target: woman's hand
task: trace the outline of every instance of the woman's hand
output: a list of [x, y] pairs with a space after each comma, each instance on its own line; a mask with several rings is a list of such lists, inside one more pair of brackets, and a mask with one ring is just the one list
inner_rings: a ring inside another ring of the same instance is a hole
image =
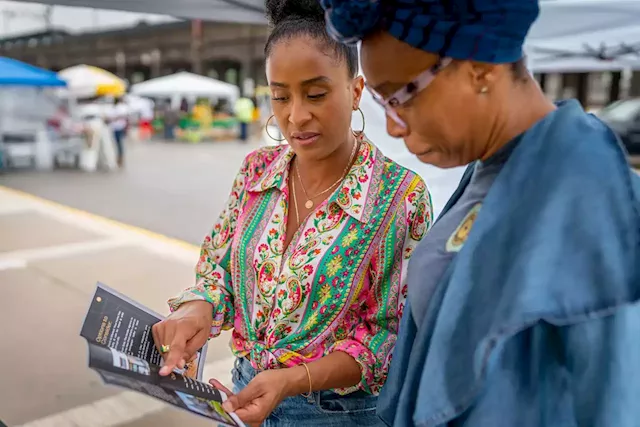
[[[176, 368], [183, 369], [186, 363], [192, 359], [198, 350], [202, 348], [208, 339], [211, 327], [213, 314], [212, 304], [205, 301], [192, 301], [182, 305], [166, 319], [154, 325], [152, 331], [155, 344], [164, 357], [165, 363], [160, 371], [160, 375], [168, 375]], [[169, 346], [169, 351], [165, 353], [161, 352], [163, 346]]]
[[259, 426], [276, 408], [285, 398], [300, 393], [296, 392], [302, 381], [308, 381], [304, 368], [300, 367], [269, 370], [261, 372], [239, 393], [235, 395], [215, 379], [208, 381], [212, 386], [225, 392], [228, 396], [228, 400], [222, 405], [227, 412], [234, 412], [245, 423], [252, 426]]

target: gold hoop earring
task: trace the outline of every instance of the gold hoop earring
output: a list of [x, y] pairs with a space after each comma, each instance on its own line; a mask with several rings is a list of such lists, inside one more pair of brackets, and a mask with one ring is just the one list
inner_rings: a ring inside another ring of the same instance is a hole
[[357, 132], [355, 131], [353, 131], [354, 135], [360, 135], [364, 134], [364, 131], [366, 127], [366, 122], [364, 114], [360, 107], [358, 107], [357, 110], [360, 114], [362, 118], [363, 125], [361, 130]]
[[281, 142], [287, 139], [285, 138], [279, 139], [275, 138], [270, 134], [268, 130], [270, 121], [275, 117], [275, 115], [271, 115], [273, 116], [270, 116], [265, 125], [265, 131], [268, 136], [273, 140], [277, 142]]

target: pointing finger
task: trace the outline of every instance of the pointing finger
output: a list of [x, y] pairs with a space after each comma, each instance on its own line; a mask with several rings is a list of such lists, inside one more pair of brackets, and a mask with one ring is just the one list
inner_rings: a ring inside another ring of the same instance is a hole
[[187, 338], [184, 333], [178, 330], [171, 343], [169, 347], [169, 350], [165, 358], [165, 362], [164, 366], [160, 369], [160, 375], [166, 376], [170, 374], [178, 365], [183, 358], [184, 353], [186, 345]]

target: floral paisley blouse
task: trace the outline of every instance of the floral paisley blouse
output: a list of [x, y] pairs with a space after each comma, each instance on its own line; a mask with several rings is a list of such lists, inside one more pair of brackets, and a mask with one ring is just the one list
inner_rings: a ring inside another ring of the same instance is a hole
[[187, 301], [206, 300], [213, 305], [214, 315], [211, 337], [218, 335], [222, 329], [233, 329], [231, 348], [236, 357], [248, 357], [256, 370], [293, 366], [318, 359], [334, 351], [344, 351], [361, 365], [362, 379], [358, 385], [337, 392], [345, 394], [361, 389], [376, 395], [385, 381], [407, 292], [405, 278], [407, 262], [415, 246], [422, 238], [432, 221], [432, 210], [429, 192], [419, 176], [383, 156], [379, 150], [363, 138], [354, 164], [340, 187], [311, 213], [295, 234], [288, 248], [283, 250], [289, 206], [289, 165], [295, 154], [288, 145], [260, 149], [248, 155], [234, 183], [227, 205], [204, 242], [196, 269], [196, 284], [168, 302], [173, 311]]

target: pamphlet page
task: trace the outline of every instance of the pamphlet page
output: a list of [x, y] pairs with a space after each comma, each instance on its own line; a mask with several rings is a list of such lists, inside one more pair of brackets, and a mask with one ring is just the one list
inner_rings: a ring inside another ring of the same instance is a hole
[[89, 366], [98, 372], [105, 383], [127, 388], [158, 399], [196, 414], [216, 421], [222, 425], [236, 427], [243, 427], [244, 425], [235, 414], [226, 412], [221, 405], [228, 398], [224, 393], [209, 385], [175, 372], [167, 376], [159, 376], [160, 367], [152, 364], [143, 359], [135, 357], [101, 345], [89, 343]]
[[[80, 335], [90, 342], [99, 344], [144, 360], [153, 365], [162, 366], [164, 360], [154, 344], [152, 333], [152, 326], [164, 318], [105, 285], [98, 283]], [[187, 364], [183, 372], [186, 377], [201, 379], [206, 355], [207, 344], [197, 353], [195, 360]]]

